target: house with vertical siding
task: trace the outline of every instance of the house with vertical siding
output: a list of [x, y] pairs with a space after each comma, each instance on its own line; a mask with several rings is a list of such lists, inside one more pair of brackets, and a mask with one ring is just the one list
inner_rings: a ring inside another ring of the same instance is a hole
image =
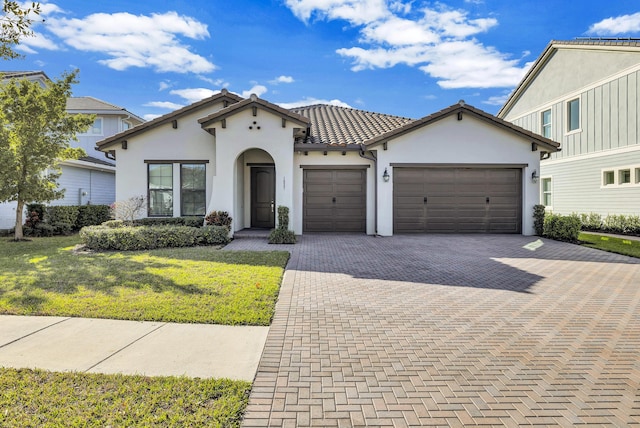
[[[144, 122], [141, 118], [123, 108], [92, 97], [70, 97], [67, 101], [66, 111], [71, 114], [95, 114], [96, 118], [92, 126], [84, 133], [77, 135], [77, 141], [70, 141], [71, 147], [82, 147], [87, 155], [77, 160], [68, 160], [60, 163], [61, 175], [58, 181], [59, 188], [66, 189], [64, 197], [58, 200], [52, 201], [50, 205], [69, 205], [110, 204], [115, 202], [115, 160], [106, 158], [103, 153], [95, 151], [95, 143], [102, 139], [126, 130]], [[32, 71], [24, 72], [8, 71], [0, 73], [3, 79], [25, 79], [39, 82], [42, 86], [47, 85], [50, 80], [46, 74], [40, 71]], [[14, 228], [16, 215], [16, 202], [0, 203], [0, 230]]]
[[640, 215], [640, 39], [599, 39], [552, 41], [543, 52], [500, 110], [497, 116], [521, 127], [561, 143], [562, 151], [551, 153], [541, 161], [539, 174], [541, 201], [548, 209], [561, 214], [580, 213]]

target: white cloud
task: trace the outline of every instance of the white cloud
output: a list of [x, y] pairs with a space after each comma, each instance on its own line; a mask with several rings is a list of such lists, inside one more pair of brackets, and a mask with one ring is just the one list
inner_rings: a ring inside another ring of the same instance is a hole
[[149, 107], [154, 107], [172, 110], [176, 110], [183, 107], [183, 105], [176, 103], [165, 101], [152, 101], [154, 102], [149, 102], [143, 105]]
[[[520, 65], [522, 58], [514, 58], [478, 41], [475, 37], [490, 30], [498, 25], [498, 20], [490, 17], [470, 17], [468, 11], [450, 8], [438, 2], [433, 8], [426, 7], [413, 11], [413, 2], [366, 0], [287, 0], [286, 4], [298, 18], [307, 22], [312, 15], [326, 20], [339, 19], [345, 20], [354, 27], [360, 27], [359, 46], [345, 47], [335, 50], [338, 54], [353, 61], [351, 69], [355, 71], [380, 68], [389, 68], [401, 64], [416, 67], [437, 80], [442, 88], [458, 88], [471, 87], [480, 88], [513, 86], [518, 83], [531, 64]], [[368, 11], [364, 14], [358, 14], [364, 8]]]
[[492, 96], [487, 99], [487, 100], [483, 101], [483, 105], [484, 104], [495, 106], [503, 106], [509, 98], [510, 94], [511, 93], [507, 92], [503, 94], [498, 96]]
[[276, 85], [280, 83], [292, 83], [295, 81], [293, 77], [292, 76], [288, 76], [282, 75], [268, 82], [271, 84], [272, 84]]
[[172, 85], [172, 83], [168, 81], [161, 81], [159, 84], [159, 91], [163, 91], [171, 87]]
[[142, 116], [145, 121], [150, 121], [156, 118], [162, 116], [159, 114], [146, 114]]
[[206, 25], [193, 18], [170, 11], [162, 14], [155, 13], [148, 16], [125, 13], [95, 13], [80, 19], [60, 16], [62, 11], [53, 4], [47, 4], [46, 22], [38, 27], [51, 33], [61, 39], [66, 45], [81, 51], [102, 53], [108, 58], [97, 61], [115, 70], [125, 70], [131, 67], [151, 68], [159, 72], [194, 73], [198, 74], [211, 72], [217, 67], [205, 58], [192, 52], [189, 47], [183, 43], [182, 38], [202, 40], [210, 36]]
[[258, 95], [256, 96], [260, 97], [265, 93], [268, 91], [266, 87], [262, 85], [255, 85], [250, 89], [242, 92], [241, 96], [244, 98], [248, 98], [253, 94]]
[[187, 88], [185, 89], [181, 89], [171, 90], [170, 94], [179, 96], [184, 99], [190, 104], [201, 100], [207, 98], [220, 92], [219, 90], [213, 90], [206, 88]]
[[590, 26], [588, 33], [599, 35], [617, 35], [627, 33], [636, 33], [640, 32], [640, 12], [628, 15], [623, 15], [616, 17], [611, 17], [603, 20]]
[[286, 4], [292, 11], [296, 17], [306, 22], [310, 19], [311, 15], [316, 12], [319, 18], [332, 19], [341, 19], [349, 21], [355, 25], [360, 25], [372, 22], [383, 18], [390, 15], [385, 0], [286, 0]]
[[292, 109], [298, 107], [320, 104], [324, 104], [337, 106], [341, 107], [352, 108], [349, 104], [337, 99], [329, 100], [310, 97], [305, 97], [304, 99], [297, 101], [286, 103], [276, 103], [281, 107], [287, 109]]

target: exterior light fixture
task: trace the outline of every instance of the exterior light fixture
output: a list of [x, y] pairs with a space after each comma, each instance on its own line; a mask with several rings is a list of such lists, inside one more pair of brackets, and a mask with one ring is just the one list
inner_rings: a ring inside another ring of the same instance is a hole
[[537, 183], [539, 178], [539, 176], [537, 172], [537, 170], [534, 170], [531, 175], [531, 178], [534, 183]]
[[384, 182], [389, 182], [390, 178], [390, 176], [386, 167], [385, 169], [382, 176]]

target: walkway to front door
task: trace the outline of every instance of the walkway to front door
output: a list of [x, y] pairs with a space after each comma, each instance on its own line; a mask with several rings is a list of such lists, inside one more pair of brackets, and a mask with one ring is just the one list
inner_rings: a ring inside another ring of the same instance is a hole
[[226, 249], [290, 249], [292, 253], [244, 421], [244, 427], [367, 426], [508, 426], [531, 425], [556, 426], [630, 426], [640, 422], [640, 261], [569, 244], [544, 240], [531, 245], [537, 238], [510, 235], [466, 236], [435, 235], [380, 238], [361, 235], [306, 235], [294, 246], [275, 246], [250, 239], [233, 241]]

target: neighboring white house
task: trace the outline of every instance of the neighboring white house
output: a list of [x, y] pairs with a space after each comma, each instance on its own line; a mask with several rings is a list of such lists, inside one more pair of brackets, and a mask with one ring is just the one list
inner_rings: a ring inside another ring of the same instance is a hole
[[539, 202], [539, 187], [531, 175], [539, 168], [540, 154], [557, 151], [558, 144], [461, 102], [434, 114], [418, 120], [327, 105], [318, 105], [288, 110], [254, 96], [245, 99], [224, 90], [218, 94], [98, 142], [98, 148], [117, 157], [116, 189], [117, 201], [142, 195], [148, 200], [147, 216], [203, 215], [214, 210], [228, 211], [233, 218], [233, 230], [274, 227], [276, 206], [290, 207], [290, 227], [298, 234], [310, 232], [357, 232], [387, 236], [396, 233], [452, 232], [533, 234], [533, 206]]
[[[59, 187], [66, 189], [63, 199], [52, 201], [50, 205], [67, 205], [110, 204], [115, 202], [115, 161], [106, 158], [104, 154], [95, 150], [95, 144], [99, 140], [123, 131], [144, 122], [143, 119], [118, 106], [90, 97], [72, 97], [67, 100], [67, 112], [74, 114], [84, 113], [96, 115], [96, 120], [90, 129], [85, 133], [77, 135], [78, 141], [71, 141], [70, 146], [75, 147], [82, 147], [86, 152], [87, 156], [74, 160], [65, 161], [60, 164], [62, 173], [58, 181]], [[0, 229], [9, 229], [14, 227], [16, 215], [16, 202], [0, 204]], [[32, 72], [0, 72], [4, 79], [14, 78], [39, 81], [44, 87], [50, 80], [45, 73], [38, 71]]]
[[571, 41], [552, 41], [545, 50], [499, 112], [498, 116], [526, 129], [543, 135], [561, 143], [563, 149], [541, 162], [541, 201], [551, 210], [558, 213], [640, 214], [640, 39], [578, 39]]

